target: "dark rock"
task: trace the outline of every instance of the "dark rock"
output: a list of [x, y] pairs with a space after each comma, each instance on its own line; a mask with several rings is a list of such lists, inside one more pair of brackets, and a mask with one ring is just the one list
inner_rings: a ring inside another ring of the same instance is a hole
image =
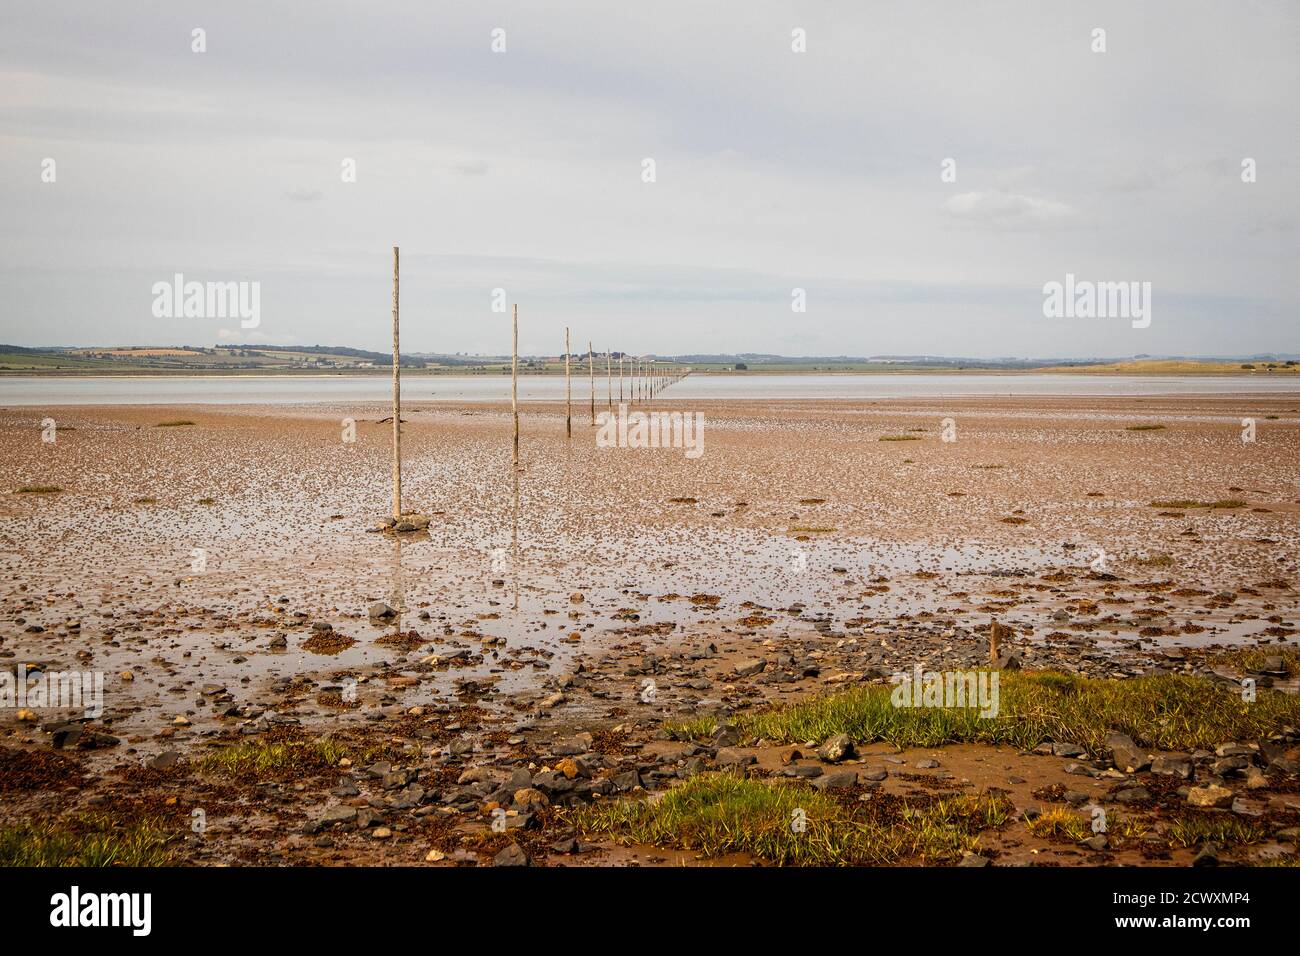
[[512, 843], [501, 851], [494, 857], [492, 865], [496, 867], [525, 867], [529, 865], [529, 858], [521, 847], [517, 843]]
[[829, 790], [849, 789], [857, 784], [857, 775], [855, 771], [849, 770], [838, 770], [826, 774], [814, 780], [812, 784], [814, 788], [824, 791]]
[[728, 767], [744, 767], [756, 763], [756, 757], [751, 754], [745, 754], [731, 748], [721, 748], [717, 751], [716, 760], [717, 766], [721, 768]]
[[161, 753], [152, 758], [149, 762], [149, 766], [153, 769], [165, 769], [174, 766], [179, 762], [181, 755], [178, 751], [170, 750]]
[[1107, 848], [1108, 842], [1107, 838], [1105, 834], [1100, 833], [1080, 842], [1082, 845], [1099, 852]]
[[1159, 754], [1154, 757], [1151, 763], [1151, 772], [1158, 774], [1175, 776], [1184, 780], [1190, 779], [1193, 774], [1193, 765], [1190, 755], [1173, 752], [1172, 754]]
[[1146, 787], [1132, 787], [1118, 791], [1115, 795], [1116, 802], [1130, 804], [1144, 802], [1152, 799], [1152, 794]]
[[323, 815], [315, 821], [313, 828], [317, 831], [336, 825], [354, 823], [358, 817], [358, 809], [353, 807], [344, 805], [339, 805], [327, 809]]
[[640, 776], [636, 770], [630, 770], [609, 778], [612, 788], [617, 792], [629, 792], [643, 785]]
[[1105, 740], [1105, 747], [1111, 751], [1113, 761], [1116, 768], [1127, 773], [1137, 772], [1149, 766], [1150, 762], [1144, 750], [1137, 745], [1129, 735], [1121, 733], [1109, 733]]
[[718, 747], [729, 747], [736, 746], [740, 741], [740, 735], [738, 730], [734, 725], [727, 723], [719, 725], [714, 732], [712, 740], [714, 745]]

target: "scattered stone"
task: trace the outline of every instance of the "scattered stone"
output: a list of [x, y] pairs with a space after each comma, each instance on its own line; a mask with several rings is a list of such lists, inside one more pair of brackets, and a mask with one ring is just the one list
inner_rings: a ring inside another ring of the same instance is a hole
[[501, 851], [494, 857], [492, 865], [496, 867], [525, 867], [529, 865], [529, 858], [521, 847], [516, 843], [512, 843]]
[[177, 751], [169, 750], [161, 753], [152, 758], [149, 762], [149, 767], [153, 769], [165, 769], [176, 765], [181, 758], [181, 754]]
[[1219, 852], [1214, 843], [1205, 843], [1196, 855], [1192, 864], [1194, 867], [1217, 866], [1220, 864]]
[[1099, 852], [1105, 849], [1108, 845], [1107, 835], [1099, 833], [1087, 839], [1081, 841], [1081, 845], [1085, 846], [1095, 851]]
[[740, 734], [738, 729], [733, 724], [725, 723], [718, 726], [714, 732], [712, 740], [715, 746], [720, 747], [729, 747], [736, 746], [740, 741]]
[[329, 808], [316, 822], [315, 829], [320, 830], [339, 824], [355, 823], [358, 819], [358, 812], [357, 808], [345, 805], [340, 805]]
[[743, 767], [751, 765], [757, 762], [755, 756], [751, 754], [746, 754], [732, 748], [722, 748], [717, 751], [716, 762], [719, 768], [732, 767]]
[[1111, 751], [1113, 761], [1117, 769], [1129, 773], [1139, 772], [1149, 766], [1150, 762], [1146, 754], [1133, 740], [1129, 735], [1121, 733], [1109, 733], [1105, 740], [1105, 747]]
[[1216, 784], [1208, 784], [1192, 788], [1188, 791], [1187, 800], [1188, 805], [1209, 808], [1225, 808], [1231, 806], [1234, 796], [1231, 790]]
[[1190, 755], [1173, 752], [1172, 754], [1159, 754], [1153, 758], [1150, 767], [1152, 773], [1175, 776], [1185, 780], [1191, 779], [1193, 772], [1193, 765]]
[[837, 734], [827, 739], [817, 750], [818, 757], [826, 763], [838, 763], [854, 756], [855, 750], [852, 740], [847, 734]]
[[821, 791], [847, 789], [857, 785], [857, 773], [852, 770], [839, 770], [824, 775], [814, 780], [812, 786]]

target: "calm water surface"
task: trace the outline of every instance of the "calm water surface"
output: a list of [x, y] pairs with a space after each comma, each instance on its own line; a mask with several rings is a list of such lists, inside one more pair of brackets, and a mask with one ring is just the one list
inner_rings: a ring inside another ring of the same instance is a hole
[[[1093, 376], [1081, 374], [912, 373], [778, 375], [694, 374], [668, 388], [663, 397], [679, 400], [758, 399], [871, 399], [1003, 395], [1058, 395], [1071, 396], [1221, 394], [1281, 392], [1300, 394], [1300, 376], [1277, 377], [1197, 376]], [[347, 401], [384, 401], [391, 396], [391, 380], [385, 376], [188, 376], [182, 377], [0, 376], [0, 406], [163, 404], [294, 404]], [[429, 376], [410, 374], [403, 377], [402, 396], [411, 401], [506, 401], [510, 396], [509, 376]], [[561, 400], [565, 394], [562, 376], [520, 376], [520, 400]], [[587, 383], [575, 375], [573, 386], [575, 402], [588, 396]], [[605, 381], [597, 380], [597, 400], [605, 397]]]

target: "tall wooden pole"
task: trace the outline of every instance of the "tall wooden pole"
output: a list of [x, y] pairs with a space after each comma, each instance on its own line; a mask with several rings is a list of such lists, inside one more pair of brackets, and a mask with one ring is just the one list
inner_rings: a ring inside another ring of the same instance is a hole
[[590, 396], [590, 424], [594, 427], [596, 423], [595, 420], [595, 400], [594, 377], [594, 355], [591, 341], [589, 340], [588, 358], [589, 370]]
[[519, 466], [520, 434], [517, 391], [518, 371], [518, 334], [517, 303], [513, 307], [512, 332], [512, 402], [513, 424], [513, 466], [517, 470]]
[[392, 508], [394, 521], [400, 520], [402, 499], [401, 484], [400, 419], [400, 367], [399, 326], [399, 247], [393, 246], [393, 281], [392, 304], [393, 339], [392, 376], [392, 434], [393, 442], [392, 477], [393, 492]]
[[612, 392], [612, 356], [610, 350], [607, 349], [607, 406], [611, 411], [613, 407]]
[[624, 356], [621, 352], [619, 362], [620, 378], [619, 399], [621, 405], [624, 400]]
[[570, 367], [570, 346], [569, 327], [565, 328], [565, 364], [566, 408], [566, 436], [571, 437], [571, 390]]

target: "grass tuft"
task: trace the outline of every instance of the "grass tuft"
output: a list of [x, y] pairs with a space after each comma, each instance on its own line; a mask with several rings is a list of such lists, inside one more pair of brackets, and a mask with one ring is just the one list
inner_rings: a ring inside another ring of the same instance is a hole
[[105, 815], [92, 815], [51, 822], [25, 822], [9, 827], [0, 827], [0, 867], [95, 867], [118, 866], [136, 867], [169, 865], [173, 857], [167, 845], [175, 832], [156, 821], [144, 820], [121, 826]]
[[1235, 845], [1258, 843], [1267, 837], [1268, 831], [1262, 824], [1227, 814], [1215, 813], [1190, 813], [1176, 819], [1168, 828], [1167, 834], [1171, 843], [1184, 848], [1198, 846], [1205, 842]]
[[196, 762], [200, 772], [215, 773], [237, 778], [273, 777], [325, 771], [337, 766], [340, 760], [346, 757], [363, 763], [373, 759], [378, 750], [356, 754], [339, 741], [327, 738], [313, 740], [297, 739], [259, 740], [246, 741], [205, 754]]
[[587, 836], [610, 838], [618, 842], [680, 847], [714, 857], [739, 852], [779, 865], [856, 865], [893, 863], [906, 857], [932, 862], [950, 862], [979, 847], [979, 832], [1004, 825], [1014, 812], [1010, 801], [1000, 793], [895, 799], [847, 805], [796, 782], [752, 780], [732, 773], [707, 773], [696, 776], [653, 801], [628, 801], [567, 809], [560, 814]]
[[[842, 732], [858, 742], [886, 741], [900, 748], [933, 747], [952, 742], [1009, 745], [1028, 750], [1045, 741], [1074, 742], [1098, 756], [1105, 751], [1105, 736], [1112, 731], [1127, 733], [1143, 745], [1166, 750], [1208, 749], [1226, 740], [1246, 740], [1268, 735], [1280, 726], [1300, 724], [1300, 697], [1277, 693], [1263, 693], [1252, 703], [1244, 702], [1240, 693], [1207, 678], [1178, 674], [1158, 674], [1120, 680], [1081, 677], [1053, 671], [1000, 673], [998, 715], [981, 718], [979, 708], [893, 707], [890, 685], [869, 685], [820, 696], [786, 706], [736, 717], [735, 722], [742, 735], [780, 743], [824, 740]], [[696, 720], [665, 727], [680, 737], [706, 738], [714, 728], [712, 720]]]

